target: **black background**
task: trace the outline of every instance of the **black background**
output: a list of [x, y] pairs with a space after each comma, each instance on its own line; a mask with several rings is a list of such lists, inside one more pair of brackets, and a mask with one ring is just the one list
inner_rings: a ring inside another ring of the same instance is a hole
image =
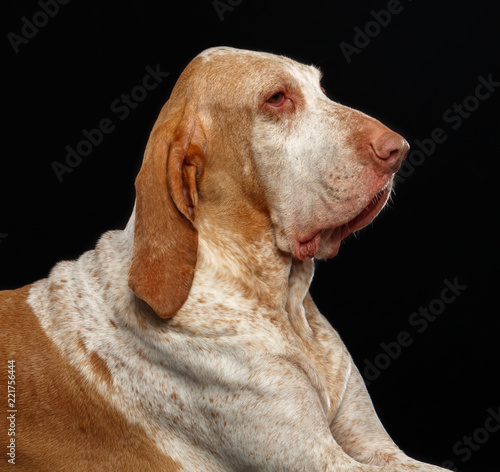
[[[15, 53], [6, 33], [22, 34], [23, 16], [30, 20], [42, 7], [34, 1], [11, 0], [5, 36], [6, 62], [3, 74], [7, 79], [3, 97], [4, 149], [0, 163], [0, 288], [15, 288], [47, 275], [58, 260], [72, 258], [91, 248], [103, 231], [124, 227], [135, 201], [133, 185], [150, 129], [180, 72], [193, 56], [209, 46], [224, 45], [279, 53], [322, 68], [324, 87], [331, 98], [374, 116], [405, 136], [414, 150], [438, 127], [444, 130], [448, 139], [434, 147], [398, 185], [391, 208], [385, 210], [376, 223], [342, 244], [340, 253], [333, 261], [318, 263], [312, 291], [317, 304], [340, 333], [362, 372], [369, 361], [382, 367], [368, 388], [382, 421], [397, 444], [412, 456], [438, 464], [448, 460], [464, 471], [484, 471], [496, 469], [500, 432], [484, 433], [485, 422], [492, 430], [500, 421], [487, 419], [500, 408], [498, 337], [499, 333], [497, 268], [498, 160], [500, 86], [478, 101], [466, 98], [474, 95], [481, 76], [500, 83], [498, 28], [493, 1], [441, 2], [401, 0], [400, 10], [385, 27], [370, 26], [370, 42], [347, 60], [338, 45], [343, 42], [353, 45], [356, 26], [363, 31], [375, 12], [388, 8], [388, 0], [371, 2], [230, 0], [235, 5], [219, 14], [212, 1], [143, 2], [139, 0], [68, 2]], [[84, 138], [82, 131], [96, 128], [103, 118], [111, 118], [115, 127], [60, 183], [51, 165], [55, 161], [64, 163], [66, 146], [75, 147]], [[146, 66], [157, 67], [169, 75], [123, 119], [111, 110], [111, 104], [143, 81]], [[410, 316], [421, 307], [438, 307], [445, 280], [467, 286], [420, 334]], [[405, 330], [414, 342], [384, 364], [382, 343], [389, 345]], [[475, 110], [459, 123], [443, 116], [447, 110], [465, 102]], [[473, 437], [473, 444], [465, 445], [464, 435]]]

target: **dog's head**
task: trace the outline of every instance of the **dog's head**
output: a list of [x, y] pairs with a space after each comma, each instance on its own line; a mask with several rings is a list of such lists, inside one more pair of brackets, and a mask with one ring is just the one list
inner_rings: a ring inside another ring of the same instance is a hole
[[373, 118], [332, 101], [325, 94], [320, 84], [321, 74], [317, 69], [280, 56], [228, 48], [212, 48], [198, 55], [181, 74], [151, 133], [141, 170], [136, 181], [137, 200], [133, 256], [129, 274], [129, 287], [162, 317], [172, 316], [183, 305], [190, 291], [197, 259], [198, 222], [202, 217], [228, 235], [239, 233], [248, 238], [258, 237], [260, 228], [267, 225], [277, 250], [299, 260], [335, 257], [343, 238], [372, 221], [387, 201], [394, 176], [409, 149], [406, 141]]

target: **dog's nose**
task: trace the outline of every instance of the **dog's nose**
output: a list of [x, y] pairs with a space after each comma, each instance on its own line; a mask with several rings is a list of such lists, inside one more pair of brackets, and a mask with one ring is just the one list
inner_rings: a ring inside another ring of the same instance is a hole
[[397, 172], [402, 162], [408, 153], [409, 149], [409, 144], [404, 138], [395, 132], [390, 131], [383, 134], [374, 141], [372, 145], [376, 160], [388, 167], [393, 172]]

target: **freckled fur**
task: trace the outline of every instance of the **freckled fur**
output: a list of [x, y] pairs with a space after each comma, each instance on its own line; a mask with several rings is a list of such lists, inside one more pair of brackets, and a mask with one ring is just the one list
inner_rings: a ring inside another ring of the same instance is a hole
[[[19, 470], [82, 471], [150, 470], [170, 472], [298, 471], [359, 472], [406, 471], [437, 472], [444, 469], [414, 461], [397, 448], [380, 424], [359, 373], [338, 334], [317, 309], [308, 292], [314, 269], [314, 261], [301, 261], [293, 256], [293, 239], [316, 227], [343, 224], [364, 209], [388, 178], [369, 158], [366, 142], [387, 131], [382, 123], [327, 99], [320, 90], [318, 70], [283, 57], [228, 48], [212, 48], [197, 56], [183, 72], [152, 131], [136, 186], [138, 200], [126, 229], [104, 233], [94, 250], [85, 253], [77, 260], [58, 263], [48, 277], [20, 290], [0, 293], [2, 325], [1, 359], [16, 358], [19, 383]], [[294, 99], [280, 115], [265, 105], [265, 96], [283, 86]], [[330, 250], [328, 240], [320, 244], [317, 257], [326, 257]], [[5, 385], [5, 369], [0, 371], [0, 382]]]

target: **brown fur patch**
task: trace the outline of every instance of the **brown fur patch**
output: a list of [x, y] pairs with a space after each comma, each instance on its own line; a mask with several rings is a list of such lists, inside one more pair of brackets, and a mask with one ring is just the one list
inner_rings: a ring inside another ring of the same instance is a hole
[[104, 360], [93, 350], [90, 354], [89, 362], [93, 371], [109, 385], [112, 385], [113, 381], [111, 374]]
[[[15, 470], [26, 472], [80, 471], [84, 472], [125, 471], [156, 471], [174, 472], [179, 470], [179, 464], [160, 452], [139, 426], [131, 424], [69, 365], [53, 343], [47, 337], [26, 301], [30, 285], [15, 291], [0, 292], [0, 317], [3, 328], [0, 337], [0, 385], [7, 386], [7, 360], [15, 359], [16, 393], [16, 459]], [[91, 361], [95, 370], [108, 382], [112, 381], [103, 360], [95, 353], [91, 353]], [[7, 438], [8, 421], [2, 421], [1, 437]], [[8, 456], [2, 454], [0, 469], [4, 470]]]

